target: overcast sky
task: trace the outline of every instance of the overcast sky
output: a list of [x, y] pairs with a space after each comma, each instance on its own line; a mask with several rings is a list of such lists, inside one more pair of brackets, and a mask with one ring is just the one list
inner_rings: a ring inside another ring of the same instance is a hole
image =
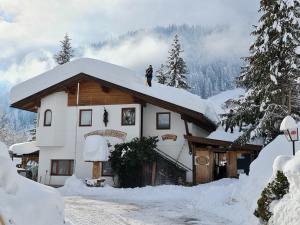
[[[257, 23], [259, 0], [46, 0], [0, 0], [0, 79], [6, 79], [12, 81], [24, 75], [19, 73], [29, 73], [42, 71], [45, 65], [41, 65], [36, 62], [32, 62], [34, 57], [29, 57], [36, 51], [44, 51], [48, 54], [56, 50], [59, 42], [67, 31], [71, 35], [73, 46], [85, 45], [119, 35], [128, 31], [144, 28], [150, 28], [157, 25], [164, 26], [171, 24], [184, 24], [210, 26], [219, 25], [229, 25], [241, 39], [249, 40], [249, 29], [252, 25]], [[13, 79], [8, 78], [9, 74], [15, 74]], [[245, 49], [248, 46], [240, 46]], [[239, 43], [236, 44], [238, 48]]]

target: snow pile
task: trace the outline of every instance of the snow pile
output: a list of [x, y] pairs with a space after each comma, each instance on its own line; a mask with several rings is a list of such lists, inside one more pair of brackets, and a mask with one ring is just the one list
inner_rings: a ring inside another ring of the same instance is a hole
[[[1, 190], [8, 194], [15, 194], [18, 188], [17, 182], [16, 179], [17, 173], [15, 168], [14, 168], [10, 158], [7, 151], [6, 146], [2, 143], [0, 141], [0, 186]], [[1, 201], [0, 203], [1, 205]]]
[[59, 187], [59, 191], [65, 195], [80, 195], [82, 192], [86, 187], [86, 186], [83, 181], [79, 179], [74, 175], [70, 176], [65, 182], [64, 186], [60, 188]]
[[64, 206], [63, 201], [59, 193], [55, 189], [39, 184], [17, 174], [16, 169], [9, 157], [7, 147], [2, 143], [0, 143], [0, 217], [6, 225], [12, 224], [15, 225], [61, 225], [66, 224], [64, 221]]
[[295, 129], [296, 125], [297, 127], [295, 120], [289, 115], [285, 117], [281, 123], [280, 128], [281, 131], [293, 129]]
[[108, 144], [105, 138], [99, 135], [91, 135], [86, 137], [85, 142], [83, 154], [83, 157], [85, 161], [108, 161], [109, 152], [108, 148]]
[[40, 150], [38, 149], [40, 148], [36, 147], [36, 141], [30, 141], [32, 142], [17, 143], [10, 146], [9, 149], [11, 151], [15, 154], [18, 155], [29, 154]]
[[244, 95], [245, 94], [245, 90], [241, 88], [236, 88], [236, 89], [224, 91], [220, 93], [209, 98], [208, 99], [208, 100], [214, 107], [217, 114], [223, 114], [227, 112], [229, 112], [230, 106], [226, 106], [226, 101], [231, 100], [236, 100], [240, 98], [240, 96]]
[[273, 215], [270, 219], [269, 224], [272, 225], [300, 225], [300, 200], [299, 202], [300, 196], [300, 152], [298, 152], [295, 157], [278, 157], [277, 161], [280, 161], [280, 163], [274, 163], [274, 174], [278, 170], [282, 170], [287, 177], [290, 184], [289, 193], [284, 196], [283, 198], [273, 205]]
[[235, 127], [232, 134], [230, 131], [230, 128], [226, 133], [225, 130], [222, 126], [219, 126], [216, 131], [212, 132], [207, 138], [211, 139], [215, 139], [220, 140], [233, 142], [234, 141], [242, 135], [242, 132], [239, 132], [239, 128]]
[[[234, 190], [232, 194], [232, 198], [240, 204], [243, 209], [247, 211], [243, 220], [239, 223], [246, 225], [253, 224], [258, 224], [258, 219], [252, 214], [257, 206], [257, 201], [259, 198], [263, 189], [265, 188], [270, 180], [273, 176], [273, 161], [274, 163], [274, 168], [282, 168], [282, 166], [285, 162], [292, 154], [292, 143], [287, 141], [286, 137], [284, 135], [280, 135], [273, 140], [273, 141], [263, 148], [258, 157], [258, 158], [251, 163], [249, 176], [241, 175], [239, 181]], [[296, 149], [300, 149], [300, 143], [296, 141]], [[279, 159], [275, 159], [281, 155], [288, 155]]]

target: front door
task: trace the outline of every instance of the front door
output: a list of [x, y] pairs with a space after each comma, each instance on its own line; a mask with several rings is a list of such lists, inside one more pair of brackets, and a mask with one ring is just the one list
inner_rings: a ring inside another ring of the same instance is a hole
[[202, 149], [200, 148], [195, 151], [194, 159], [195, 179], [195, 184], [207, 183], [212, 181], [213, 179], [213, 171], [214, 165], [213, 152], [206, 149]]

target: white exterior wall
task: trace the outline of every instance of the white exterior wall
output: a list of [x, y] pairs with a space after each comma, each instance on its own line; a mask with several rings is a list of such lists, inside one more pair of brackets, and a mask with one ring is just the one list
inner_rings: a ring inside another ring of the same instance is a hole
[[[181, 119], [181, 115], [177, 113], [168, 111], [168, 110], [149, 104], [147, 104], [143, 111], [144, 113], [144, 117], [143, 136], [158, 136], [159, 140], [158, 145], [158, 149], [164, 152], [189, 168], [192, 169], [192, 155], [189, 154], [189, 149], [188, 144], [184, 137], [186, 133], [185, 125], [183, 120]], [[156, 114], [160, 112], [170, 112], [171, 118], [171, 124], [170, 129], [160, 130], [156, 129]], [[201, 129], [189, 123], [189, 131], [194, 134], [194, 132], [198, 136], [207, 137], [208, 133]], [[177, 136], [177, 140], [175, 141], [171, 140], [167, 140], [163, 141], [161, 136], [167, 134], [173, 134]], [[187, 181], [192, 183], [192, 170], [187, 173]]]
[[[119, 130], [127, 133], [126, 141], [127, 141], [140, 136], [141, 122], [141, 108], [139, 104], [113, 105], [90, 106], [68, 107], [67, 104], [67, 94], [63, 92], [59, 92], [48, 96], [41, 101], [41, 106], [39, 110], [39, 125], [37, 129], [37, 141], [40, 148], [38, 181], [42, 183], [53, 185], [63, 185], [68, 176], [50, 176], [51, 166], [51, 159], [75, 159], [75, 153], [76, 151], [75, 173], [77, 177], [84, 179], [92, 176], [92, 162], [84, 162], [83, 158], [84, 138], [85, 134], [96, 130], [111, 129]], [[135, 126], [121, 126], [121, 109], [135, 106], [136, 110]], [[92, 109], [92, 126], [86, 127], [78, 127], [79, 113], [79, 109]], [[44, 113], [46, 109], [52, 109], [52, 122], [51, 127], [43, 127]], [[106, 128], [103, 122], [103, 118], [104, 106], [110, 115], [108, 117], [109, 121]], [[106, 177], [107, 183], [113, 185], [112, 177]], [[55, 142], [57, 138], [58, 143]]]
[[[42, 99], [39, 110], [39, 121], [37, 129], [37, 146], [40, 147], [39, 166], [39, 170], [38, 181], [48, 185], [63, 185], [68, 176], [50, 176], [51, 159], [75, 159], [75, 174], [80, 178], [84, 179], [92, 176], [92, 162], [84, 162], [83, 158], [84, 138], [85, 134], [96, 130], [111, 129], [119, 130], [127, 133], [126, 141], [130, 141], [133, 138], [140, 137], [141, 125], [141, 107], [139, 104], [87, 106], [71, 107], [67, 107], [67, 94], [64, 92], [57, 92]], [[159, 149], [188, 167], [192, 170], [192, 157], [189, 153], [188, 142], [183, 138], [186, 133], [184, 122], [181, 118], [180, 114], [166, 110], [162, 108], [148, 104], [143, 109], [143, 136], [159, 136], [158, 150]], [[135, 106], [136, 110], [136, 122], [134, 126], [121, 126], [121, 109]], [[156, 112], [171, 112], [171, 128], [168, 130], [156, 130]], [[80, 109], [92, 109], [92, 126], [86, 127], [78, 127]], [[205, 137], [208, 135], [208, 132], [189, 122], [189, 130], [193, 135]], [[44, 112], [49, 108], [52, 112], [52, 123], [50, 127], [43, 127], [44, 117]], [[170, 140], [163, 141], [161, 136], [165, 134], [174, 134], [178, 137], [176, 141]], [[106, 128], [103, 122], [103, 118], [104, 106], [108, 112], [109, 121]], [[187, 172], [187, 181], [192, 183], [192, 172]], [[107, 184], [113, 185], [112, 177], [106, 177]]]
[[[64, 92], [57, 92], [53, 94], [46, 97], [41, 100], [41, 105], [39, 109], [39, 121], [37, 129], [37, 147], [48, 146], [60, 146], [60, 147], [64, 146], [65, 137], [66, 117], [67, 102], [68, 100], [67, 94]], [[49, 108], [52, 112], [52, 121], [51, 126], [43, 126], [44, 122], [44, 112]]]

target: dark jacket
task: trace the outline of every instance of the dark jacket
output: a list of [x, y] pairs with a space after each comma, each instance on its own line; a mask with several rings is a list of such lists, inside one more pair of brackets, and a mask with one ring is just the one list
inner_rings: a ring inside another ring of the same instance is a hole
[[153, 74], [153, 68], [152, 67], [148, 67], [148, 69], [146, 71], [146, 77], [148, 78], [152, 78]]

